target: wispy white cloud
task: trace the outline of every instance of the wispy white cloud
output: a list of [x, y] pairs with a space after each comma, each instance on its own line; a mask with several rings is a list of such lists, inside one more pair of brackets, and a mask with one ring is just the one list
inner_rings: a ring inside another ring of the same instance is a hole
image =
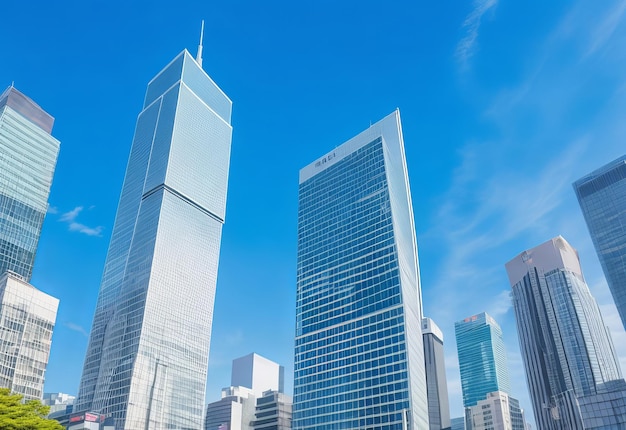
[[466, 18], [462, 26], [465, 32], [464, 36], [459, 42], [456, 49], [456, 57], [462, 65], [466, 65], [468, 61], [474, 54], [476, 46], [479, 30], [483, 16], [497, 5], [498, 0], [474, 0], [473, 8], [469, 15]]
[[591, 37], [588, 48], [585, 54], [587, 56], [593, 54], [606, 44], [613, 35], [620, 24], [622, 23], [624, 14], [626, 11], [626, 0], [620, 0], [608, 11], [600, 22], [591, 33]]
[[[89, 236], [95, 236], [100, 237], [102, 232], [103, 228], [102, 226], [90, 227], [84, 224], [77, 222], [76, 220], [79, 214], [83, 211], [84, 207], [82, 206], [77, 206], [72, 210], [64, 213], [60, 216], [59, 221], [67, 223], [69, 231], [74, 231], [79, 232], [85, 234]], [[90, 209], [94, 207], [91, 205]]]
[[49, 206], [47, 212], [47, 214], [57, 214], [59, 209], [53, 206]]
[[69, 322], [62, 323], [65, 327], [82, 335], [86, 338], [88, 338], [88, 334], [86, 330], [81, 326], [77, 324]]

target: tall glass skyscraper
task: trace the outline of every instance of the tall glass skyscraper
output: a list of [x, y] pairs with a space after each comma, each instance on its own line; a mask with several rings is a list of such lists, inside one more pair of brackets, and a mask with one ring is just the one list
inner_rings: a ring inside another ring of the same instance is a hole
[[399, 112], [395, 111], [366, 130], [300, 170], [298, 238], [296, 330], [293, 429], [324, 430], [353, 429], [386, 430], [428, 430], [428, 412], [421, 325], [422, 314], [416, 238]]
[[586, 396], [601, 395], [597, 398], [587, 397], [586, 403], [604, 403], [606, 407], [598, 407], [598, 414], [609, 406], [609, 397], [603, 398], [607, 382], [621, 379], [621, 372], [609, 333], [602, 319], [599, 309], [584, 280], [577, 251], [560, 236], [523, 252], [505, 265], [513, 293], [513, 301], [523, 361], [537, 426], [542, 429], [551, 430], [562, 429], [615, 428], [619, 427], [595, 427], [596, 420], [581, 414], [579, 400]]
[[29, 98], [10, 85], [0, 96], [0, 275], [7, 271], [11, 271], [23, 277], [25, 281], [30, 282], [37, 247], [43, 222], [48, 206], [48, 197], [61, 142], [51, 136], [54, 119]]
[[488, 393], [500, 391], [510, 394], [510, 383], [506, 353], [501, 328], [493, 318], [485, 312], [464, 319], [455, 323], [455, 329], [461, 380], [464, 407], [474, 406], [478, 401], [486, 399]]
[[578, 180], [573, 185], [595, 248], [624, 327], [626, 329], [626, 154]]
[[104, 270], [75, 410], [91, 410], [115, 417], [118, 427], [129, 429], [199, 429], [202, 425], [212, 319], [222, 226], [224, 219], [231, 140], [231, 102], [204, 71], [185, 49], [148, 84], [143, 109], [138, 118], [133, 142]]

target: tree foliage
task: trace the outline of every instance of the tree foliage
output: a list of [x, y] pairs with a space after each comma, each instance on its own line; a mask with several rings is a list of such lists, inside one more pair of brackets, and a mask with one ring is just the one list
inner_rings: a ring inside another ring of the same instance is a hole
[[0, 429], [5, 430], [64, 430], [64, 427], [56, 421], [45, 418], [50, 410], [49, 406], [44, 405], [38, 400], [32, 400], [22, 403], [23, 396], [19, 394], [11, 394], [9, 389], [4, 388], [0, 390]]

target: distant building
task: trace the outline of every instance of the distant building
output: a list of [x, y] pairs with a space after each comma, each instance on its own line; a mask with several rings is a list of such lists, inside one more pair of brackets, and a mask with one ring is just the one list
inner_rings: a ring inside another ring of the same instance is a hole
[[25, 400], [36, 399], [42, 400], [45, 373], [49, 358], [53, 330], [55, 323], [59, 300], [38, 290], [28, 283], [19, 275], [7, 271], [0, 279], [0, 387], [10, 388], [12, 392], [22, 394]]
[[330, 151], [300, 170], [299, 183], [297, 282], [293, 425], [295, 430], [408, 428], [421, 430], [428, 428], [428, 407], [421, 328], [422, 312], [416, 237], [399, 111], [395, 111], [339, 146], [329, 144]]
[[447, 387], [447, 381], [445, 369], [445, 357], [443, 343], [443, 334], [439, 327], [429, 318], [422, 318], [422, 329], [426, 375], [428, 402], [429, 422], [430, 430], [437, 430], [448, 429], [451, 425], [450, 421], [449, 402]]
[[466, 409], [466, 426], [468, 430], [476, 430], [473, 425], [477, 415], [482, 414], [482, 409], [485, 405], [506, 404], [506, 410], [500, 407], [490, 406], [491, 414], [490, 425], [484, 424], [484, 421], [477, 420], [478, 426], [486, 429], [492, 425], [491, 430], [525, 430], [523, 412], [520, 408], [518, 400], [510, 396], [510, 383], [507, 359], [501, 328], [495, 320], [485, 312], [464, 319], [455, 323], [455, 328], [464, 405]]
[[506, 353], [501, 329], [497, 322], [485, 312], [469, 317], [455, 323], [455, 328], [464, 407], [475, 406], [478, 401], [486, 399], [488, 393], [499, 391], [510, 393], [510, 383]]
[[466, 418], [464, 417], [458, 417], [454, 418], [451, 418], [451, 425], [450, 429], [453, 430], [466, 430], [466, 426], [465, 424]]
[[[257, 400], [262, 399], [264, 405], [271, 407], [270, 401], [278, 402], [276, 410], [285, 412], [288, 398], [282, 395], [284, 384], [284, 367], [255, 353], [233, 360], [232, 362], [231, 386], [222, 389], [222, 398], [216, 402], [208, 403], [206, 411], [204, 425], [204, 430], [254, 430], [253, 422], [257, 419], [254, 410], [258, 407]], [[258, 418], [268, 417], [273, 410], [268, 410]], [[273, 393], [280, 394], [274, 400]], [[291, 406], [289, 402], [289, 417], [291, 413]], [[285, 417], [284, 413], [280, 415], [281, 419]]]
[[281, 392], [273, 391], [266, 391], [262, 396], [256, 400], [255, 419], [252, 425], [252, 430], [291, 430], [292, 426], [292, 399], [288, 396]]
[[207, 406], [204, 425], [204, 430], [252, 430], [251, 423], [255, 418], [255, 413], [256, 399], [251, 389], [243, 387], [228, 387], [222, 389], [222, 398], [215, 402], [209, 403]]
[[252, 353], [246, 356], [233, 360], [232, 367], [231, 382], [231, 386], [240, 386], [252, 389], [253, 393], [256, 397], [261, 397], [265, 391], [270, 390], [284, 392], [284, 367], [255, 353]]
[[[577, 251], [559, 235], [534, 248], [524, 251], [506, 264], [513, 295], [513, 301], [523, 361], [537, 426], [543, 430], [609, 429], [626, 428], [626, 409], [609, 407], [614, 401], [617, 406], [626, 399], [626, 388], [608, 329], [605, 325], [598, 306], [591, 294], [583, 276]], [[607, 426], [609, 421], [618, 423], [624, 427]]]
[[66, 411], [68, 406], [74, 405], [75, 396], [59, 392], [60, 393], [44, 393], [42, 400], [42, 403], [45, 405], [50, 406], [50, 415], [59, 411]]
[[626, 329], [626, 154], [578, 180], [573, 185], [577, 197], [597, 254], [624, 327]]
[[33, 101], [10, 85], [0, 96], [0, 173], [0, 250], [0, 275], [8, 270], [19, 275], [27, 282], [31, 279], [35, 256], [44, 218], [48, 208], [48, 198], [61, 143], [51, 135], [54, 119]]
[[472, 422], [471, 426], [472, 430], [490, 430], [494, 429], [503, 430], [513, 430], [510, 410], [509, 397], [507, 393], [500, 391], [492, 392], [487, 394], [486, 399], [478, 401], [477, 404], [471, 407], [471, 412]]

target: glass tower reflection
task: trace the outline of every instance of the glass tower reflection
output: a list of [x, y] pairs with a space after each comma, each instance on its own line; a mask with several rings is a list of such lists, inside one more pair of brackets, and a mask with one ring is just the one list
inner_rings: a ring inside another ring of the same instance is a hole
[[293, 428], [323, 430], [350, 429], [393, 430], [428, 428], [428, 413], [421, 326], [422, 315], [416, 239], [399, 112], [398, 110], [300, 171], [298, 241], [296, 331]]
[[231, 102], [187, 52], [183, 51], [148, 84], [143, 110], [139, 115], [104, 271], [75, 410], [92, 410], [115, 417], [118, 428], [141, 429], [199, 429], [202, 424], [212, 318], [222, 225], [224, 221], [231, 138]]

